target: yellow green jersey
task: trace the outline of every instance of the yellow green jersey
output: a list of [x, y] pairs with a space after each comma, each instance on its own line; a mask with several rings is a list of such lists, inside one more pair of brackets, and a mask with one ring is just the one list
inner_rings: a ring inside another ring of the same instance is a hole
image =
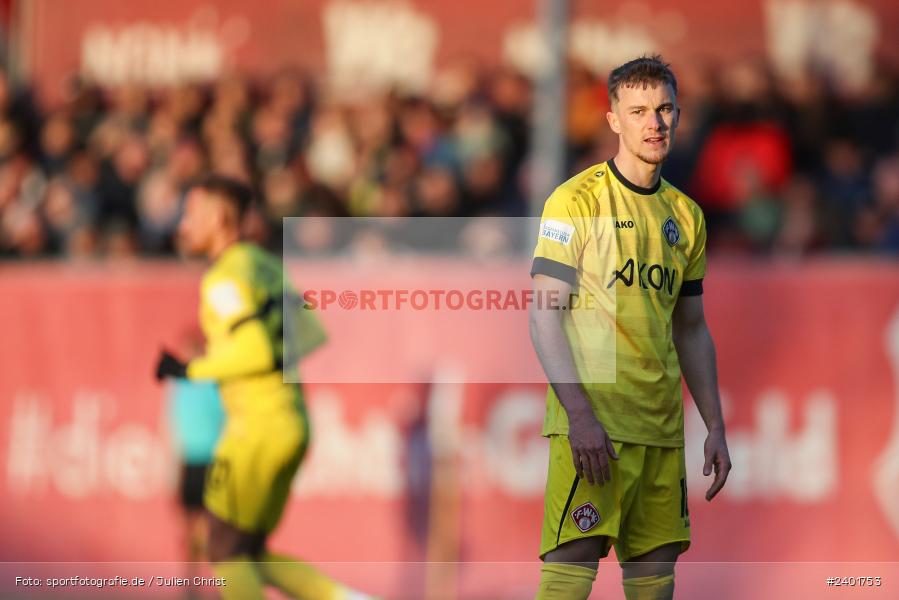
[[[201, 285], [200, 322], [206, 338], [206, 353], [188, 363], [187, 374], [190, 379], [218, 380], [223, 404], [229, 416], [266, 414], [273, 410], [300, 408], [301, 399], [298, 384], [285, 382], [284, 367], [324, 341], [324, 333], [311, 311], [298, 310], [289, 316], [284, 312], [300, 304], [288, 301], [299, 296], [286, 284], [282, 264], [278, 258], [250, 243], [240, 242], [228, 247], [204, 275]], [[294, 319], [291, 338], [284, 345], [285, 317]]]
[[[583, 171], [558, 187], [545, 204], [531, 271], [570, 283], [578, 309], [564, 313], [563, 323], [578, 373], [595, 413], [614, 441], [675, 448], [683, 445], [683, 408], [680, 367], [672, 337], [672, 314], [679, 297], [701, 294], [705, 267], [705, 221], [699, 206], [661, 178], [653, 188], [642, 188], [625, 179], [611, 160]], [[568, 434], [568, 416], [550, 385], [543, 435]], [[603, 346], [599, 351], [583, 352], [582, 346]]]

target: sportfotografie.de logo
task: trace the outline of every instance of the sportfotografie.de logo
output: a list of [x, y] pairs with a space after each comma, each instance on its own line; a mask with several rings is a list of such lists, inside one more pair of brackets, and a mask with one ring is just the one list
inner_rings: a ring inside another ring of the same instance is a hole
[[539, 292], [531, 289], [381, 289], [338, 290], [323, 289], [319, 290], [308, 290], [303, 293], [303, 307], [309, 310], [336, 310], [387, 311], [407, 310], [418, 311], [527, 311], [533, 306], [540, 309], [573, 310], [595, 308], [595, 299], [589, 294], [572, 294], [565, 303], [559, 294], [553, 291]]

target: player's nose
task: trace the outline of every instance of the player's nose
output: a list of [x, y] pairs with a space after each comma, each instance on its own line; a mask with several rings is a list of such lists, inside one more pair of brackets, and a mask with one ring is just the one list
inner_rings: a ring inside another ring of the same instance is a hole
[[652, 125], [655, 131], [664, 132], [668, 130], [668, 126], [663, 117], [660, 113], [655, 113]]

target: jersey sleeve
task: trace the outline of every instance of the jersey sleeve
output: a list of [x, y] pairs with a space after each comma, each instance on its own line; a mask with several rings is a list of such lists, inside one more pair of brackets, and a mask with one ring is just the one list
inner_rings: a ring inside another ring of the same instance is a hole
[[697, 207], [697, 214], [696, 223], [694, 229], [694, 240], [690, 258], [684, 274], [684, 280], [680, 292], [680, 296], [694, 296], [703, 294], [702, 282], [705, 275], [706, 267], [706, 226], [704, 217], [701, 211]]
[[201, 311], [208, 315], [207, 345], [205, 354], [190, 361], [187, 368], [187, 374], [190, 379], [202, 379], [221, 380], [274, 370], [276, 363], [276, 355], [271, 338], [258, 317], [259, 305], [248, 282], [233, 274], [225, 274], [205, 279], [201, 287]]
[[240, 323], [256, 314], [259, 308], [252, 290], [247, 283], [236, 276], [220, 276], [204, 281], [201, 290], [201, 310], [212, 316], [216, 335], [220, 335], [231, 330]]
[[531, 271], [531, 277], [539, 274], [558, 279], [575, 286], [582, 253], [590, 228], [591, 217], [584, 192], [568, 190], [563, 185], [554, 191], [545, 204], [541, 219]]

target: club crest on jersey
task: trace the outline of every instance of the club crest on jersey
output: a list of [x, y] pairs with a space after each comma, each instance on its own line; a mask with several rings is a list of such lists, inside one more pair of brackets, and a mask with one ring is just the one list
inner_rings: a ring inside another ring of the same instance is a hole
[[662, 229], [663, 235], [670, 246], [674, 246], [679, 242], [680, 236], [679, 230], [673, 219], [669, 216], [663, 224]]
[[586, 532], [596, 526], [600, 521], [600, 517], [597, 510], [592, 503], [588, 502], [577, 507], [571, 512], [571, 516], [576, 525], [581, 532]]

